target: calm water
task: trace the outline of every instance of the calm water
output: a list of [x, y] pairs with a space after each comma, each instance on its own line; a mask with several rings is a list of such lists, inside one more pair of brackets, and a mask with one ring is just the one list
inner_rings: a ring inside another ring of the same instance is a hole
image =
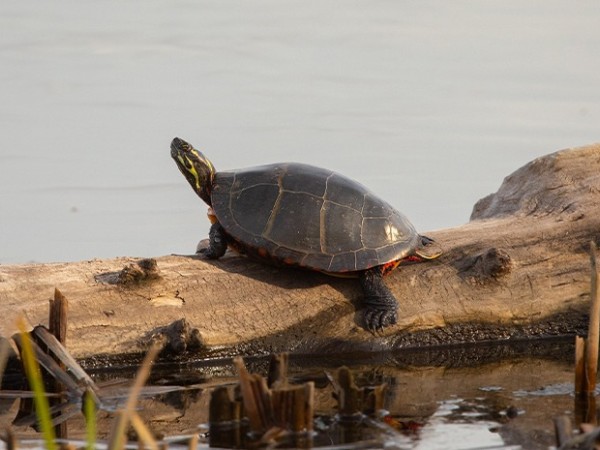
[[[571, 342], [545, 342], [520, 347], [504, 345], [438, 349], [415, 352], [405, 351], [392, 354], [352, 355], [329, 355], [325, 357], [292, 357], [290, 368], [291, 382], [298, 384], [313, 380], [316, 386], [315, 405], [316, 412], [314, 445], [321, 447], [341, 442], [376, 439], [380, 444], [356, 448], [420, 449], [437, 450], [516, 449], [538, 450], [547, 449], [554, 444], [553, 417], [565, 415], [576, 425], [582, 418], [581, 412], [576, 412], [573, 393], [573, 346]], [[153, 432], [171, 437], [206, 431], [211, 390], [199, 387], [236, 383], [237, 377], [230, 360], [214, 360], [178, 365], [157, 363], [154, 367], [148, 389], [139, 404], [138, 412]], [[337, 401], [333, 395], [334, 390], [326, 375], [336, 379], [336, 368], [343, 364], [350, 366], [358, 386], [387, 385], [383, 406], [391, 416], [388, 422], [397, 432], [377, 430], [371, 426], [365, 427], [361, 433], [355, 424], [344, 438], [333, 419], [337, 410]], [[111, 411], [126, 400], [128, 384], [114, 384], [114, 377], [125, 379], [134, 376], [133, 368], [118, 371], [114, 369], [93, 374], [102, 387], [99, 394], [105, 407], [98, 414], [98, 437], [105, 440], [109, 434], [115, 419]], [[17, 414], [19, 402], [6, 397], [0, 400], [0, 423], [10, 424]], [[69, 437], [81, 440], [85, 435], [85, 425], [82, 414], [76, 412], [69, 421]], [[250, 372], [267, 376], [268, 358], [250, 358], [246, 360]], [[32, 429], [18, 424], [12, 428], [19, 438], [36, 437]]]
[[169, 158], [169, 141], [177, 134], [205, 150], [219, 169], [286, 160], [306, 162], [335, 169], [355, 177], [405, 212], [422, 231], [466, 223], [474, 201], [497, 189], [503, 177], [531, 159], [558, 149], [600, 141], [600, 100], [600, 5], [596, 2], [522, 1], [316, 1], [142, 1], [3, 2], [0, 10], [0, 263], [75, 260], [122, 255], [153, 256], [170, 253], [189, 253], [208, 229], [204, 208]]

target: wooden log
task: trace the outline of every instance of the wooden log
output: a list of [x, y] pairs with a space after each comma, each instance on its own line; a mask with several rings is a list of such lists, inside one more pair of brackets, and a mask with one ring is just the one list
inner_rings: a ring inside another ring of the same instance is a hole
[[476, 203], [469, 223], [453, 228], [434, 231], [419, 230], [436, 240], [445, 253], [438, 260], [401, 267], [386, 278], [386, 283], [399, 300], [398, 323], [376, 336], [362, 329], [358, 306], [361, 293], [356, 280], [334, 278], [312, 272], [270, 267], [233, 254], [216, 261], [207, 261], [195, 256], [165, 256], [149, 260], [122, 258], [69, 263], [0, 265], [0, 335], [7, 337], [13, 335], [17, 315], [24, 313], [32, 325], [45, 322], [47, 300], [58, 287], [69, 299], [69, 349], [76, 358], [146, 351], [157, 331], [185, 318], [201, 351], [219, 348], [228, 353], [377, 351], [409, 346], [422, 346], [488, 340], [572, 334], [585, 330], [589, 299], [589, 267], [587, 251], [590, 240], [598, 242], [600, 235], [600, 144], [557, 152], [534, 160], [507, 177], [498, 191]]

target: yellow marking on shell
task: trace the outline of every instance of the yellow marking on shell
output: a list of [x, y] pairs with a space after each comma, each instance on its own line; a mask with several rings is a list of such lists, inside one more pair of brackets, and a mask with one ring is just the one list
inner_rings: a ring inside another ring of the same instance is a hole
[[284, 165], [284, 169], [281, 174], [277, 177], [278, 189], [278, 195], [273, 206], [269, 217], [263, 230], [263, 236], [269, 237], [271, 231], [274, 224], [274, 219], [278, 213], [281, 206], [282, 193], [283, 187], [283, 179], [286, 173], [287, 169]]
[[384, 227], [384, 231], [389, 242], [395, 242], [403, 238], [403, 234], [402, 233], [398, 228], [391, 224], [388, 224]]

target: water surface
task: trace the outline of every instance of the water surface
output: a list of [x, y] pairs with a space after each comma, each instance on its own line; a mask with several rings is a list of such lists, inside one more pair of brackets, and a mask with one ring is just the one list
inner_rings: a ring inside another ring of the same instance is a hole
[[300, 161], [332, 168], [358, 179], [407, 214], [422, 232], [467, 222], [474, 201], [497, 189], [503, 177], [531, 159], [558, 149], [599, 141], [600, 112], [599, 8], [597, 2], [530, 1], [445, 2], [323, 1], [318, 2], [261, 0], [252, 2], [160, 0], [141, 2], [67, 0], [63, 2], [1, 2], [0, 12], [0, 263], [75, 260], [122, 255], [151, 256], [172, 253], [190, 253], [208, 228], [203, 206], [169, 159], [169, 141], [177, 134], [205, 150], [217, 168], [225, 169], [278, 161]]
[[[573, 393], [573, 341], [540, 342], [453, 347], [374, 354], [292, 355], [289, 374], [291, 384], [301, 384], [312, 380], [315, 384], [315, 428], [314, 445], [320, 447], [346, 442], [375, 440], [375, 444], [367, 447], [350, 444], [342, 448], [374, 448], [468, 450], [488, 448], [542, 450], [554, 444], [553, 418], [564, 414], [575, 423], [582, 420], [581, 412], [576, 409]], [[207, 430], [211, 386], [237, 383], [237, 376], [230, 359], [213, 358], [177, 364], [167, 361], [157, 363], [153, 368], [148, 388], [154, 395], [144, 395], [139, 404], [138, 413], [153, 432], [171, 439]], [[331, 380], [336, 378], [336, 369], [343, 364], [351, 368], [356, 383], [360, 386], [376, 386], [385, 383], [384, 407], [386, 412], [379, 412], [378, 417], [387, 416], [385, 420], [392, 428], [346, 424], [345, 431], [341, 430], [343, 424], [336, 422], [337, 402]], [[113, 410], [126, 401], [129, 382], [122, 384], [114, 383], [119, 379], [133, 378], [136, 367], [124, 367], [122, 362], [90, 372], [102, 387], [98, 394], [104, 406], [98, 414], [98, 439], [107, 439], [115, 418]], [[74, 416], [68, 422], [69, 438], [84, 439], [85, 425], [82, 415], [76, 407]], [[0, 398], [0, 422], [11, 423], [17, 414], [18, 401]], [[245, 358], [248, 371], [266, 376], [268, 372], [268, 357]], [[14, 426], [14, 431], [19, 438], [38, 436], [25, 426]], [[5, 380], [17, 380], [9, 376]]]

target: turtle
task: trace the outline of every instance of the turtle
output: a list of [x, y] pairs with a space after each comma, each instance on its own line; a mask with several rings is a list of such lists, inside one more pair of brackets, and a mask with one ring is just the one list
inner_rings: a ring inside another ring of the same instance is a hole
[[362, 302], [364, 327], [372, 333], [397, 322], [397, 301], [382, 278], [404, 261], [419, 261], [436, 258], [440, 253], [427, 254], [426, 247], [434, 241], [419, 234], [405, 216], [361, 184], [334, 171], [301, 163], [278, 163], [229, 171], [217, 172], [208, 158], [186, 141], [176, 137], [171, 144], [171, 156], [196, 193], [209, 207], [210, 230], [208, 247], [204, 249], [204, 258], [217, 259], [224, 255], [228, 247], [248, 256], [265, 262], [308, 269], [331, 275], [357, 277], [363, 290]]

